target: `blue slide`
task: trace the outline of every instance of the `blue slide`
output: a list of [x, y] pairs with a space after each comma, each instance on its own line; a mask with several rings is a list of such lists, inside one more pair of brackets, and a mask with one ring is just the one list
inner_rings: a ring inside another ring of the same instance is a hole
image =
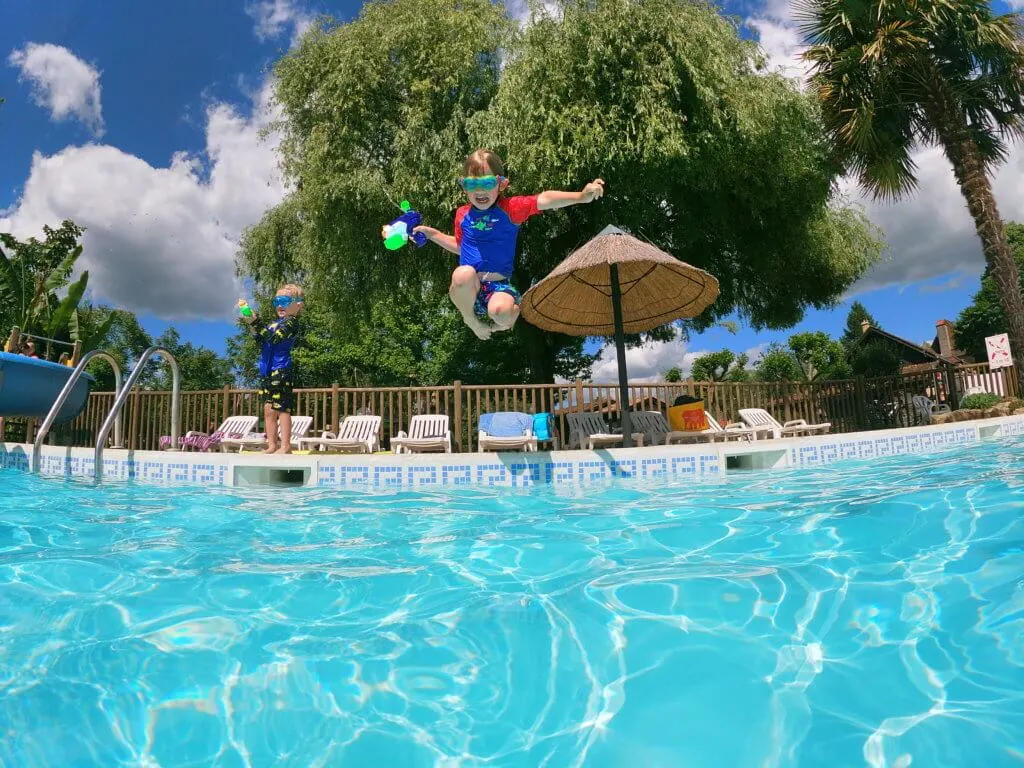
[[[65, 365], [8, 353], [0, 352], [0, 416], [43, 419], [49, 412], [74, 369]], [[72, 420], [82, 412], [86, 405], [91, 385], [96, 381], [85, 372], [79, 379], [56, 419], [54, 424], [61, 424]]]

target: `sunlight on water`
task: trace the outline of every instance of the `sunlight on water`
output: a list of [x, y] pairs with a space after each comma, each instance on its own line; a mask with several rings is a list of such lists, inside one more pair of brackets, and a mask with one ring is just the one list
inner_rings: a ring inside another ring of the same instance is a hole
[[0, 766], [631, 766], [830, 767], [1021, 766], [1024, 760], [1024, 448], [1017, 441], [805, 472], [743, 474], [699, 485], [618, 483], [579, 491], [476, 489], [415, 493], [95, 486], [0, 471]]

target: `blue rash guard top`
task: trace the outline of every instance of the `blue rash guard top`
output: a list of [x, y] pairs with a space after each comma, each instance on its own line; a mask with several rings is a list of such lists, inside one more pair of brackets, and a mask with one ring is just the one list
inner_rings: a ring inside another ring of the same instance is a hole
[[500, 198], [489, 209], [481, 210], [470, 204], [463, 205], [456, 213], [454, 226], [455, 240], [460, 249], [460, 266], [471, 266], [481, 273], [497, 273], [509, 278], [513, 271], [517, 240], [520, 227], [528, 218], [539, 213], [536, 195]]
[[264, 327], [255, 322], [252, 327], [254, 335], [261, 344], [261, 353], [259, 363], [259, 376], [268, 377], [272, 371], [289, 369], [292, 365], [291, 353], [299, 335], [299, 321], [297, 316], [289, 316], [275, 320]]

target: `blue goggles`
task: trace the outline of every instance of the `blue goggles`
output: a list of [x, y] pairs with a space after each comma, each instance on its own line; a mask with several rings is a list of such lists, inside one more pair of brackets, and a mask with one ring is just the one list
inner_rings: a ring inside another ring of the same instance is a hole
[[497, 188], [504, 178], [496, 175], [478, 177], [465, 177], [460, 180], [460, 184], [466, 192], [481, 191], [491, 191]]
[[303, 299], [299, 298], [294, 298], [288, 295], [278, 295], [280, 296], [275, 296], [272, 303], [275, 308], [286, 308], [293, 303], [303, 303]]

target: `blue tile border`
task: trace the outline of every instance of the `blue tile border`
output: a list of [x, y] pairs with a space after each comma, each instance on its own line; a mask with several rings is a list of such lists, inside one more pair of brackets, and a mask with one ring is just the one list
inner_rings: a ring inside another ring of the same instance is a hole
[[[973, 443], [979, 440], [977, 429], [971, 427], [958, 426], [914, 434], [902, 434], [853, 439], [845, 435], [835, 435], [836, 442], [829, 442], [826, 437], [813, 444], [791, 446], [789, 454], [789, 466], [796, 468], [823, 466], [840, 460], [881, 458], [910, 453], [922, 453], [949, 446]], [[1024, 432], [1024, 419], [1013, 425]]]
[[[744, 452], [745, 445], [763, 451], [768, 443], [760, 441], [753, 444], [721, 443], [692, 446], [655, 447], [594, 452], [434, 455], [411, 457], [353, 457], [312, 454], [308, 457], [313, 471], [309, 484], [325, 488], [356, 489], [408, 489], [465, 486], [527, 488], [542, 485], [575, 487], [618, 479], [697, 481], [715, 479], [725, 474], [724, 449], [731, 455]], [[912, 453], [923, 453], [980, 441], [979, 424], [984, 434], [1004, 437], [1024, 435], [1024, 416], [994, 420], [901, 430], [896, 434], [874, 433], [841, 434], [785, 441], [783, 465], [792, 468], [818, 467], [846, 460], [868, 460]], [[231, 485], [236, 454], [135, 452], [109, 451], [104, 457], [104, 479], [160, 484]], [[55, 477], [93, 477], [93, 460], [91, 451], [46, 446], [40, 467], [44, 475]], [[0, 444], [0, 468], [29, 470], [31, 446]], [[298, 461], [295, 466], [311, 466]]]

